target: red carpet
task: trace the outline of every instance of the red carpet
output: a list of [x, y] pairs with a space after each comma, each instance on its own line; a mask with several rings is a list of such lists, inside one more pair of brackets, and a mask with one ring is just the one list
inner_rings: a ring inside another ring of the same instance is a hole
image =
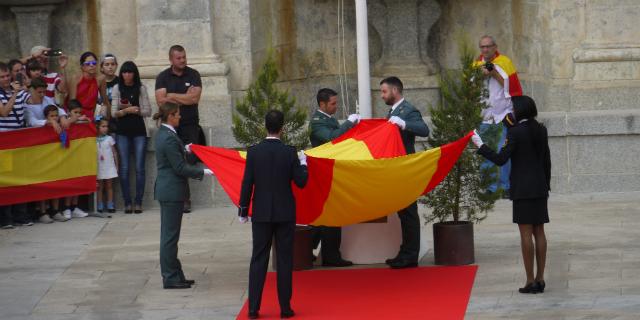
[[[295, 319], [463, 319], [470, 295], [477, 268], [477, 266], [458, 266], [454, 267], [425, 267], [397, 270], [386, 268], [367, 269], [325, 270], [294, 272], [292, 308], [296, 313]], [[269, 272], [265, 286], [260, 314], [260, 319], [279, 319], [275, 272]], [[236, 319], [247, 319], [248, 302], [246, 302]]]

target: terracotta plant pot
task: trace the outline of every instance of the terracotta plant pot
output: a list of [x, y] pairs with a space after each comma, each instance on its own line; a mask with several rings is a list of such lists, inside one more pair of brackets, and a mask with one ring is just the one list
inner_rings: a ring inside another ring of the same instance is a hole
[[449, 221], [450, 222], [435, 223], [433, 227], [434, 249], [435, 265], [467, 265], [475, 262], [474, 249], [473, 223], [466, 221], [461, 221], [457, 222]]

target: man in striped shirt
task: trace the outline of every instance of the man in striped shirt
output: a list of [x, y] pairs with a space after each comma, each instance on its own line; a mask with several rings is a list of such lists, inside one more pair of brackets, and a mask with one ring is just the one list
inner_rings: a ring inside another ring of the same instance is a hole
[[29, 94], [21, 88], [23, 87], [16, 81], [12, 83], [10, 71], [7, 65], [0, 62], [0, 131], [6, 131], [19, 129], [25, 127], [24, 114], [24, 106]]
[[63, 94], [67, 94], [66, 84], [63, 78], [64, 76], [64, 71], [68, 62], [68, 57], [63, 54], [58, 57], [58, 64], [60, 67], [60, 73], [50, 72], [49, 69], [49, 56], [46, 54], [52, 49], [42, 46], [34, 46], [31, 50], [31, 55], [20, 60], [25, 66], [29, 60], [37, 60], [43, 68], [42, 77], [45, 81], [47, 83], [46, 96], [55, 99], [55, 92], [57, 91]]
[[[17, 81], [11, 83], [11, 74], [8, 66], [4, 63], [0, 62], [0, 135], [4, 131], [15, 130], [24, 127], [24, 106], [27, 99], [28, 95]], [[16, 204], [8, 206], [0, 206], [0, 229], [12, 229], [14, 225], [29, 226], [34, 223], [28, 217], [26, 204]]]

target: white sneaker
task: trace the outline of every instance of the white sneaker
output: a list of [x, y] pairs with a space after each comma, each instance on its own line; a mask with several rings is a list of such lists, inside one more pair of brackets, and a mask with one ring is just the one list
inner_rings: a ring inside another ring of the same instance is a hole
[[53, 216], [53, 220], [60, 222], [64, 222], [69, 220], [69, 218], [68, 218], [62, 214], [58, 212]]
[[84, 212], [84, 211], [77, 207], [76, 207], [71, 214], [73, 218], [80, 218], [87, 217], [88, 215], [88, 213]]
[[68, 220], [72, 218], [71, 210], [69, 209], [65, 209], [62, 213], [63, 216]]
[[[49, 224], [54, 222], [48, 214], [44, 214], [38, 219], [40, 223]], [[58, 212], [57, 215], [60, 215]]]

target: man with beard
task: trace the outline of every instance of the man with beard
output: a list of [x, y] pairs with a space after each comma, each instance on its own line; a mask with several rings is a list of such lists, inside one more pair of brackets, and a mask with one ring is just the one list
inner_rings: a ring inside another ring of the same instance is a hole
[[[406, 154], [410, 154], [415, 153], [415, 136], [427, 137], [429, 133], [429, 129], [424, 121], [420, 112], [403, 98], [402, 94], [403, 90], [403, 85], [400, 79], [396, 77], [389, 77], [384, 79], [380, 83], [381, 97], [387, 105], [391, 107], [387, 116], [389, 122], [395, 125], [399, 128]], [[415, 201], [407, 207], [397, 212], [401, 222], [402, 236], [402, 242], [399, 253], [394, 258], [386, 260], [386, 264], [395, 269], [415, 267], [418, 265], [418, 261], [420, 245], [420, 221], [417, 210], [417, 202]]]

